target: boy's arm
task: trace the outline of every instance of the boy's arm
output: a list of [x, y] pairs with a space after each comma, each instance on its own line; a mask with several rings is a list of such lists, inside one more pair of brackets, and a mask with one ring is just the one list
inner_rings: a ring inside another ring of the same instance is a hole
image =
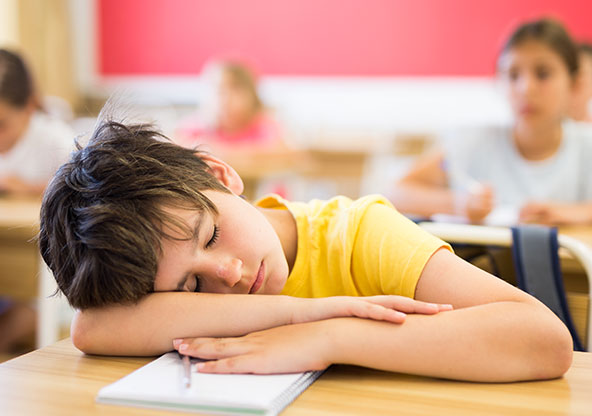
[[525, 293], [469, 264], [446, 250], [438, 250], [423, 270], [415, 296], [423, 301], [452, 303], [454, 310], [432, 316], [408, 315], [404, 326], [353, 318], [343, 318], [270, 329], [239, 338], [209, 339], [187, 339], [175, 346], [186, 345], [186, 353], [208, 359], [220, 359], [203, 364], [201, 371], [226, 372], [288, 372], [323, 368], [332, 363], [352, 364], [393, 371], [456, 379], [482, 381], [509, 381], [559, 377], [570, 367], [572, 356], [572, 341], [568, 330], [554, 314], [538, 301]]
[[191, 336], [214, 337], [237, 336], [278, 326], [348, 316], [354, 316], [387, 321], [393, 323], [402, 323], [405, 319], [405, 313], [418, 313], [431, 314], [450, 309], [450, 305], [434, 305], [399, 296], [377, 296], [361, 298], [341, 297], [310, 299], [265, 295], [232, 295], [178, 292], [163, 292], [149, 295], [135, 305], [117, 305], [78, 311], [73, 319], [71, 332], [74, 345], [85, 353], [119, 355], [156, 355], [173, 349], [173, 339]]

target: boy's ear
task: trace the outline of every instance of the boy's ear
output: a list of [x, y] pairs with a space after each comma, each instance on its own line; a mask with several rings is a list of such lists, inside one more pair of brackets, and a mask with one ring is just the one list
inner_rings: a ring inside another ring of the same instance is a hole
[[209, 166], [209, 172], [221, 182], [226, 187], [234, 193], [238, 195], [242, 194], [244, 190], [244, 184], [240, 176], [230, 165], [218, 158], [208, 153], [202, 153], [198, 156]]

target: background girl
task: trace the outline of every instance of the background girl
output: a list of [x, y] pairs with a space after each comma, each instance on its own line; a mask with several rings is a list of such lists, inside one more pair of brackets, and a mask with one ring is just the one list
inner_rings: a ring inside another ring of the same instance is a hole
[[470, 132], [445, 145], [443, 150], [430, 154], [418, 161], [396, 186], [391, 197], [398, 209], [404, 212], [428, 216], [437, 213], [462, 215], [472, 222], [482, 221], [495, 209], [517, 212], [514, 221], [549, 224], [592, 223], [592, 176], [585, 162], [592, 157], [592, 130], [587, 126], [565, 120], [575, 86], [578, 72], [578, 50], [561, 24], [551, 20], [543, 19], [522, 24], [510, 37], [503, 48], [498, 61], [498, 73], [507, 91], [514, 117], [512, 126]]
[[27, 194], [40, 195], [59, 166], [66, 161], [73, 146], [74, 133], [65, 123], [49, 116], [44, 110], [30, 72], [22, 58], [11, 51], [0, 49], [0, 191], [13, 194]]
[[177, 137], [181, 143], [190, 145], [205, 144], [221, 152], [238, 146], [244, 149], [255, 147], [272, 147], [281, 142], [281, 134], [276, 123], [266, 111], [258, 94], [255, 76], [247, 67], [240, 63], [231, 61], [216, 61], [205, 66], [203, 78], [205, 82], [206, 96], [198, 114], [194, 117], [181, 124], [177, 131]]
[[[43, 111], [41, 100], [36, 90], [31, 74], [22, 58], [15, 53], [0, 48], [0, 194], [40, 196], [59, 166], [68, 159], [70, 152], [73, 148], [74, 133], [66, 124], [51, 117]], [[5, 297], [0, 297], [0, 352], [9, 351], [30, 338], [35, 330], [35, 312], [30, 305], [13, 301]]]

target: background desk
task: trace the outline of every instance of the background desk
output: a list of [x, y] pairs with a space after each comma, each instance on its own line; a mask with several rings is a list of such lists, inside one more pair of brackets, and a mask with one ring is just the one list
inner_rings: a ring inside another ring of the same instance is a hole
[[41, 258], [35, 238], [39, 230], [39, 215], [41, 203], [40, 199], [0, 197], [0, 295], [7, 295], [15, 299], [26, 301], [37, 302], [38, 314], [36, 338], [37, 347], [48, 345], [56, 341], [59, 333], [58, 300], [50, 297], [56, 286], [53, 277]]
[[[468, 415], [589, 415], [592, 408], [592, 353], [575, 353], [574, 362], [564, 378], [547, 381], [500, 384], [485, 384], [450, 381], [384, 372], [349, 366], [333, 366], [281, 414], [285, 416], [336, 415]], [[184, 413], [149, 410], [96, 404], [95, 397], [100, 388], [128, 374], [151, 360], [146, 358], [132, 358], [85, 356], [73, 347], [67, 338], [55, 344], [0, 364], [0, 412], [3, 416], [40, 415], [54, 416], [73, 415], [180, 415]]]

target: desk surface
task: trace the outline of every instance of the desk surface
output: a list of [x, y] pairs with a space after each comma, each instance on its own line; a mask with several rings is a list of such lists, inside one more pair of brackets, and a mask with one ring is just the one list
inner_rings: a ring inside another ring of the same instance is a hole
[[22, 239], [29, 239], [37, 233], [39, 226], [39, 217], [41, 202], [40, 198], [17, 198], [2, 196], [0, 199], [0, 236]]
[[570, 236], [579, 240], [586, 244], [586, 245], [592, 249], [592, 225], [571, 225], [567, 226], [563, 226], [559, 227], [559, 233]]
[[[444, 415], [523, 415], [527, 414], [546, 415], [589, 415], [592, 408], [592, 353], [575, 353], [574, 362], [564, 378], [546, 381], [502, 384], [485, 384], [450, 381], [384, 372], [349, 366], [333, 366], [281, 414], [286, 416], [309, 415], [363, 415], [367, 414]], [[5, 416], [14, 415], [161, 415], [179, 415], [183, 413], [140, 409], [97, 404], [93, 401], [99, 389], [131, 372], [151, 360], [147, 358], [132, 358], [85, 356], [73, 347], [68, 339], [4, 363], [0, 365], [0, 413]]]

